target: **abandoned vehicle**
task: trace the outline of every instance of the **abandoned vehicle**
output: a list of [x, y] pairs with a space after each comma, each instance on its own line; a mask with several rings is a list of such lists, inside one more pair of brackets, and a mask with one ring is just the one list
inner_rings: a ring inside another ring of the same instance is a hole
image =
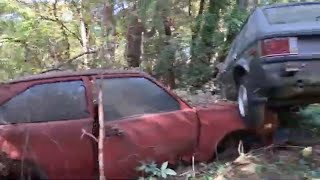
[[319, 69], [320, 65], [320, 27], [319, 20], [320, 2], [305, 2], [303, 3], [295, 3], [279, 4], [259, 7], [255, 9], [244, 24], [240, 32], [231, 45], [229, 53], [224, 62], [217, 78], [221, 85], [222, 92], [226, 99], [237, 101], [238, 105], [239, 113], [244, 120], [247, 127], [259, 127], [263, 123], [265, 107], [276, 109], [285, 112], [296, 106], [303, 106], [320, 101], [320, 73]]
[[236, 105], [221, 102], [208, 107], [191, 107], [187, 103], [146, 74], [140, 72], [126, 71], [87, 70], [78, 72], [52, 72], [30, 76], [0, 84], [0, 140], [1, 154], [0, 159], [2, 176], [20, 177], [21, 169], [25, 171], [21, 174], [30, 175], [34, 179], [94, 179], [98, 173], [98, 144], [92, 136], [97, 138], [99, 134], [99, 127], [97, 111], [97, 87], [102, 87], [105, 126], [104, 151], [104, 166], [106, 177], [110, 179], [136, 179], [140, 174], [136, 170], [141, 161], [154, 161], [158, 163], [169, 161], [170, 166], [182, 161], [189, 163], [194, 155], [196, 162], [211, 161], [216, 151], [227, 136], [238, 132], [251, 134], [264, 131], [258, 130], [247, 130], [237, 111]]

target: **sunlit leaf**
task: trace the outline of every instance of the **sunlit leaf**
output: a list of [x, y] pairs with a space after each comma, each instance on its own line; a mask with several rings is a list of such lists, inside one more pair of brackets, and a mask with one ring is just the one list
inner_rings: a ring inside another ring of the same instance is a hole
[[168, 161], [167, 161], [163, 163], [161, 167], [161, 169], [162, 171], [166, 169], [168, 165]]
[[173, 170], [169, 168], [165, 170], [166, 174], [169, 175], [174, 176], [178, 174]]

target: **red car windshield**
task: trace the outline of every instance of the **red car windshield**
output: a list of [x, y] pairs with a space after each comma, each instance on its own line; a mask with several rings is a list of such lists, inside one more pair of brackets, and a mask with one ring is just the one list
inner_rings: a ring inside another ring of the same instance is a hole
[[287, 24], [305, 22], [312, 22], [319, 21], [320, 24], [320, 2], [319, 4], [315, 3], [316, 4], [294, 5], [290, 6], [276, 7], [264, 9], [264, 13], [270, 24]]

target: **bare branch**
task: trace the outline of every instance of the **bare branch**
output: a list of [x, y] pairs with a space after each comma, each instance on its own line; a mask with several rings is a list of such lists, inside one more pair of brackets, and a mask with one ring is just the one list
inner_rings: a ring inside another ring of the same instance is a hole
[[81, 46], [83, 46], [81, 38], [74, 32], [73, 32], [63, 23], [64, 22], [58, 19], [53, 18], [41, 15], [40, 14], [40, 18], [44, 20], [55, 22], [62, 26], [63, 28], [71, 34], [80, 42]]
[[67, 60], [65, 60], [65, 62], [58, 65], [43, 72], [43, 73], [46, 72], [57, 70], [60, 70], [61, 67], [67, 64], [71, 63], [75, 60], [85, 55], [97, 53], [100, 50], [92, 50], [90, 51], [84, 52], [77, 55], [72, 58], [71, 58]]
[[10, 37], [4, 37], [0, 39], [0, 43], [17, 43], [21, 45], [25, 45], [23, 46], [27, 45], [28, 47], [36, 49], [40, 47], [31, 44], [26, 40], [22, 39], [18, 39]]
[[98, 143], [98, 140], [93, 134], [89, 133], [84, 129], [82, 129], [82, 134], [80, 138], [81, 138], [82, 140], [85, 135], [90, 137]]
[[33, 6], [33, 4], [31, 4], [22, 0], [15, 0], [17, 3], [26, 7], [32, 8]]
[[5, 37], [0, 39], [0, 43], [11, 42], [19, 43], [24, 44], [26, 44], [26, 41], [25, 40], [17, 39], [10, 37]]
[[75, 56], [72, 58], [71, 58], [65, 62], [69, 63], [85, 55], [97, 53], [99, 51], [97, 50], [91, 50], [93, 51], [89, 51], [81, 53], [76, 56]]

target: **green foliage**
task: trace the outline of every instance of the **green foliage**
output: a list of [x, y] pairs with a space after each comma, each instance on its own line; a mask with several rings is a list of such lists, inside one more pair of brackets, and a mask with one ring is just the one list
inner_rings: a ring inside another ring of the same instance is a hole
[[[165, 76], [171, 71], [178, 83], [177, 87], [193, 86], [198, 87], [212, 78], [216, 59], [226, 55], [231, 42], [239, 31], [249, 12], [239, 9], [236, 0], [230, 0], [226, 1], [214, 0], [205, 1], [202, 14], [199, 15], [200, 1], [154, 0], [139, 0], [135, 1], [121, 0], [117, 1], [111, 0], [109, 1], [116, 10], [114, 15], [116, 35], [105, 37], [105, 29], [111, 29], [104, 22], [105, 13], [102, 12], [104, 2], [100, 0], [95, 0], [88, 2], [84, 1], [82, 10], [87, 31], [89, 50], [95, 49], [103, 50], [109, 42], [113, 40], [115, 61], [108, 60], [103, 51], [85, 56], [81, 56], [69, 62], [69, 60], [84, 52], [82, 45], [80, 33], [80, 20], [77, 1], [59, 1], [54, 8], [54, 1], [27, 1], [1, 0], [0, 5], [0, 61], [0, 81], [23, 75], [36, 73], [62, 65], [65, 68], [78, 69], [83, 67], [84, 57], [88, 58], [88, 68], [95, 68], [105, 67], [112, 68], [127, 66], [125, 53], [127, 29], [130, 25], [130, 20], [135, 14], [139, 17], [145, 29], [149, 30], [155, 28], [156, 32], [153, 36], [144, 38], [142, 45], [143, 50], [141, 68], [160, 76]], [[167, 17], [173, 20], [171, 37], [164, 34], [164, 21]], [[7, 18], [12, 15], [18, 16], [15, 18]]]
[[194, 63], [188, 70], [187, 74], [185, 77], [186, 84], [190, 85], [196, 88], [200, 87], [203, 84], [209, 80], [210, 80], [213, 68], [213, 67], [208, 65], [208, 64], [201, 62], [197, 62], [199, 63]]
[[[62, 55], [66, 52], [67, 45], [71, 43], [73, 37], [67, 37], [68, 35], [63, 35], [60, 24], [54, 21], [55, 18], [50, 11], [49, 8], [53, 4], [38, 4], [35, 7], [31, 2], [28, 4], [24, 4], [16, 1], [8, 0], [3, 4], [4, 15], [11, 15], [12, 12], [17, 16], [13, 19], [3, 18], [0, 19], [0, 26], [5, 28], [0, 34], [0, 59], [7, 62], [5, 65], [1, 64], [2, 71], [4, 76], [1, 76], [0, 79], [9, 79], [14, 78], [17, 76], [36, 73], [51, 66], [59, 60], [70, 58], [68, 56]], [[62, 8], [58, 5], [57, 13], [59, 17], [62, 13]], [[47, 9], [38, 13], [37, 8], [42, 9]], [[71, 26], [67, 29], [77, 32]], [[57, 55], [56, 59], [53, 58], [53, 54]], [[41, 17], [48, 17], [48, 20]], [[65, 26], [67, 27], [70, 25], [66, 23]]]
[[225, 15], [224, 19], [225, 23], [225, 27], [228, 29], [228, 33], [234, 35], [238, 34], [240, 31], [243, 24], [247, 18], [249, 14], [247, 13], [249, 12], [240, 9], [235, 5], [230, 11], [230, 12]]
[[[138, 171], [146, 173], [148, 175], [150, 175], [145, 179], [149, 180], [156, 178], [164, 178], [164, 179], [170, 176], [175, 176], [176, 174], [176, 172], [168, 167], [168, 162], [166, 162], [162, 163], [161, 167], [159, 168], [155, 162], [152, 162], [148, 164], [144, 163], [142, 163], [137, 169]], [[143, 177], [138, 178], [142, 180], [146, 178]]]
[[[230, 10], [225, 13], [219, 11], [229, 6], [231, 1], [210, 1], [211, 5], [204, 7], [204, 14], [196, 17], [188, 15], [188, 1], [165, 0], [161, 1], [138, 0], [136, 4], [137, 10], [128, 14], [133, 5], [133, 1], [122, 0], [111, 3], [120, 10], [116, 16], [117, 25], [116, 30], [119, 34], [114, 38], [116, 45], [115, 55], [116, 62], [109, 62], [99, 55], [90, 55], [89, 67], [119, 67], [125, 65], [124, 53], [126, 32], [131, 14], [137, 14], [147, 29], [156, 28], [157, 32], [153, 37], [146, 39], [143, 43], [144, 52], [141, 66], [161, 76], [167, 74], [169, 70], [174, 72], [180, 86], [191, 84], [199, 85], [211, 78], [213, 63], [208, 61], [214, 53], [218, 53], [227, 47], [229, 43], [224, 41], [225, 33], [221, 32], [219, 22], [223, 19], [226, 28], [233, 32], [240, 23], [238, 14], [234, 13], [229, 18], [225, 18], [224, 14], [229, 14]], [[0, 40], [1, 44], [0, 59], [7, 62], [0, 65], [2, 70], [0, 76], [2, 80], [28, 74], [36, 73], [65, 63], [68, 59], [83, 52], [80, 41], [79, 18], [77, 8], [77, 2], [69, 3], [58, 3], [55, 12], [51, 1], [39, 3], [34, 2], [22, 3], [12, 0], [5, 0], [0, 3], [1, 14], [7, 15], [13, 13], [20, 16], [16, 19], [0, 19]], [[103, 14], [94, 17], [91, 12], [98, 7], [103, 7], [101, 1], [96, 0], [89, 3], [84, 3], [82, 11], [85, 16], [85, 20], [88, 26], [89, 42], [92, 50], [102, 46], [111, 39], [103, 36], [104, 24], [100, 21]], [[173, 35], [169, 37], [164, 37], [163, 17], [171, 17], [174, 21], [174, 28]], [[65, 64], [70, 68], [80, 68], [83, 58], [78, 58], [74, 62]], [[198, 58], [189, 64], [190, 56], [188, 49], [192, 40], [195, 46], [191, 48], [191, 54]], [[196, 39], [191, 39], [191, 32], [196, 27], [200, 36]], [[198, 3], [192, 1], [191, 13], [195, 15]], [[68, 14], [72, 16], [66, 18]], [[122, 6], [126, 8], [118, 8]]]
[[304, 127], [313, 130], [313, 132], [314, 132], [320, 135], [320, 105], [318, 104], [315, 104], [308, 106], [302, 109], [301, 108], [300, 114], [302, 118], [302, 120], [298, 122], [298, 127]]
[[320, 128], [320, 106], [318, 105], [312, 105], [307, 107], [303, 109], [302, 108], [301, 114], [306, 120], [305, 124], [306, 123], [312, 125], [319, 126]]

